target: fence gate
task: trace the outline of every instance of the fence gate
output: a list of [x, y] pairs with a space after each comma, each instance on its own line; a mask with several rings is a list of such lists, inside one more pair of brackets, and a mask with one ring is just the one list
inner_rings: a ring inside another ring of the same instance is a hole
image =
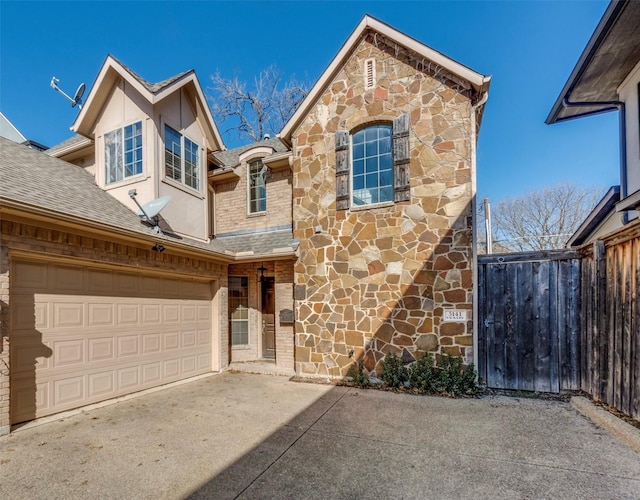
[[478, 337], [478, 367], [479, 375], [489, 388], [521, 390], [559, 393], [563, 390], [580, 390], [580, 256], [574, 251], [549, 251], [499, 255], [480, 256], [478, 274], [479, 314]]

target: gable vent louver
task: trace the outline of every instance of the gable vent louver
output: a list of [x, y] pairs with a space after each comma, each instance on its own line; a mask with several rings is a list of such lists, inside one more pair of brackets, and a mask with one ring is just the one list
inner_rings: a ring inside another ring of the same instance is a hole
[[375, 59], [372, 58], [365, 61], [364, 69], [364, 73], [365, 87], [366, 90], [374, 88], [375, 84]]

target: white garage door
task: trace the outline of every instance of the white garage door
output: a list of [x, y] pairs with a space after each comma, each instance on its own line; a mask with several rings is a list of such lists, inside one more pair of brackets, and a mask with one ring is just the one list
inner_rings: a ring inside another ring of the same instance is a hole
[[10, 296], [11, 319], [10, 342], [11, 384], [11, 421], [17, 423], [212, 371], [212, 288], [210, 282], [182, 280], [69, 265], [14, 261], [10, 276], [11, 285]]

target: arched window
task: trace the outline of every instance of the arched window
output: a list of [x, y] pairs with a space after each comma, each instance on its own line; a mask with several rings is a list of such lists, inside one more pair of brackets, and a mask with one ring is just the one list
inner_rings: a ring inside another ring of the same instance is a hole
[[351, 136], [351, 183], [352, 187], [351, 196], [352, 207], [393, 201], [393, 170], [392, 147], [392, 127], [388, 125], [375, 125], [359, 130]]
[[409, 138], [410, 122], [408, 114], [402, 114], [393, 120], [393, 125], [383, 124], [376, 124], [357, 130], [351, 134], [345, 130], [338, 130], [335, 137], [336, 169], [336, 209], [340, 210], [394, 202], [410, 201], [410, 161]]

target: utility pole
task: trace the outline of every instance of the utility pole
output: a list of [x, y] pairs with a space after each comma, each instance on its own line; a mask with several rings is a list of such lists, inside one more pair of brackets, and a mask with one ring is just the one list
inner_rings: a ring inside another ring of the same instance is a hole
[[485, 219], [486, 241], [486, 254], [492, 254], [492, 237], [491, 220], [490, 205], [489, 198], [484, 198], [484, 213]]

